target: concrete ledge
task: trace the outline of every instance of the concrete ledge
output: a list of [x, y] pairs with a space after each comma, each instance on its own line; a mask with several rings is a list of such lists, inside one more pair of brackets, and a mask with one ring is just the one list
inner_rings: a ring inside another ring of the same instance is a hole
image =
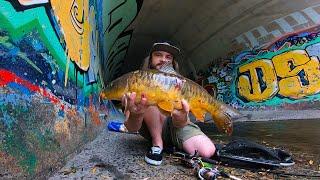
[[265, 121], [284, 120], [294, 120], [313, 119], [319, 119], [320, 121], [320, 110], [267, 110], [269, 111], [264, 110], [262, 111], [239, 111], [244, 115], [248, 115], [247, 117], [243, 117], [236, 120], [234, 122], [256, 121]]

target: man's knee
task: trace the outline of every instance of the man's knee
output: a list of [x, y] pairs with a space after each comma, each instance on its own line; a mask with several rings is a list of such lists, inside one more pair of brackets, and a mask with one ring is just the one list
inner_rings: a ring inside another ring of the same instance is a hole
[[209, 158], [213, 156], [216, 150], [215, 146], [213, 145], [215, 144], [210, 144], [212, 145], [209, 145], [205, 148], [199, 149], [199, 152], [200, 156], [204, 157]]
[[213, 143], [207, 136], [203, 135], [199, 135], [190, 138], [183, 143], [183, 148], [187, 153], [192, 154], [196, 151], [198, 152], [200, 156], [209, 158], [213, 156], [216, 150], [216, 149]]

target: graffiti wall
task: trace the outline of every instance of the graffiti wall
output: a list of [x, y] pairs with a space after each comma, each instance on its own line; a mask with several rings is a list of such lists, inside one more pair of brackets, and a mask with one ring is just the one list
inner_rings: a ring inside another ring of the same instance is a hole
[[[110, 103], [99, 99], [99, 93], [105, 81], [113, 77], [117, 72], [124, 58], [131, 36], [131, 31], [124, 31], [136, 16], [143, 1], [79, 0], [64, 1], [50, 0], [27, 0], [0, 0], [0, 111], [0, 178], [6, 178], [39, 177], [46, 176], [59, 167], [64, 161], [66, 156], [78, 149], [85, 143], [93, 139], [104, 127], [106, 115], [115, 110]], [[102, 69], [105, 64], [109, 70]]]
[[105, 20], [101, 22], [98, 22], [99, 28], [103, 32], [100, 36], [100, 39], [104, 39], [101, 45], [105, 51], [104, 55], [102, 57], [102, 64], [104, 68], [103, 75], [105, 82], [108, 82], [115, 78], [120, 72], [120, 69], [123, 64], [125, 56], [129, 47], [129, 45], [132, 33], [132, 30], [126, 30], [129, 25], [130, 25], [137, 15], [142, 5], [142, 0], [130, 1], [123, 1], [97, 0], [101, 4], [105, 4], [102, 9], [98, 11], [100, 16], [105, 18]]
[[214, 66], [209, 66], [204, 87], [212, 86], [216, 89], [217, 98], [239, 108], [290, 108], [294, 109], [313, 108], [317, 108], [320, 103], [320, 67], [319, 63], [320, 51], [320, 27], [318, 26], [312, 28], [289, 34], [278, 39], [264, 48], [261, 48], [243, 52], [221, 64]]

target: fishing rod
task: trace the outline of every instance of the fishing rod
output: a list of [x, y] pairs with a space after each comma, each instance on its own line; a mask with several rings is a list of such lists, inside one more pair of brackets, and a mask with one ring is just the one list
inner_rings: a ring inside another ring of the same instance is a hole
[[208, 158], [201, 157], [199, 156], [197, 151], [195, 151], [194, 155], [192, 155], [182, 152], [178, 151], [174, 151], [172, 154], [180, 159], [183, 163], [186, 166], [197, 170], [198, 177], [202, 180], [209, 179], [215, 179], [219, 176], [226, 178], [229, 178], [235, 180], [241, 180], [241, 178], [239, 178], [226, 172], [225, 171], [220, 169], [219, 170], [217, 166], [215, 168], [207, 167], [204, 163], [204, 162], [209, 164], [211, 165], [218, 165], [219, 163], [218, 161]]

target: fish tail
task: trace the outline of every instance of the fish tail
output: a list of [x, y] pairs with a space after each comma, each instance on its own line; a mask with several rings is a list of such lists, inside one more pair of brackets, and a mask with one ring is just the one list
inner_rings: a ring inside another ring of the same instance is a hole
[[233, 130], [233, 120], [238, 118], [241, 117], [241, 114], [235, 109], [225, 104], [221, 104], [223, 103], [219, 104], [220, 108], [215, 108], [214, 110], [208, 111], [210, 112], [215, 123], [219, 131], [223, 132], [230, 136], [232, 134]]

